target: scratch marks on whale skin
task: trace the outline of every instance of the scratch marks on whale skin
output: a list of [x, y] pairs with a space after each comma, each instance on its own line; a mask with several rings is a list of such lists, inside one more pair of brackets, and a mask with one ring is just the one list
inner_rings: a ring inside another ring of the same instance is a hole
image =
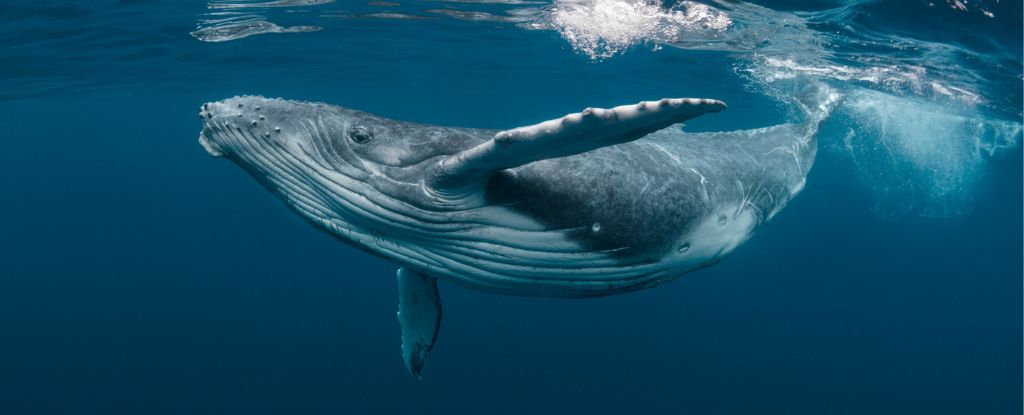
[[757, 200], [764, 194], [770, 195], [770, 192], [764, 192], [762, 182], [755, 182], [754, 186], [745, 187], [743, 182], [740, 179], [736, 179], [736, 184], [739, 189], [741, 196], [740, 202], [732, 215], [734, 219], [738, 218], [744, 209], [748, 208], [748, 207], [755, 210], [759, 219], [758, 222], [761, 222], [765, 217], [765, 212], [754, 202]]
[[710, 201], [710, 197], [707, 186], [707, 178], [703, 175], [696, 169], [691, 167], [689, 170], [690, 171], [698, 176], [700, 179], [699, 183], [700, 183], [702, 195], [705, 202]]
[[682, 164], [682, 160], [680, 158], [657, 143], [648, 141], [644, 143], [656, 149], [662, 153], [667, 156], [677, 164]]
[[781, 146], [774, 148], [766, 153], [765, 156], [767, 156], [778, 153], [782, 153], [791, 157], [797, 169], [799, 175], [804, 175], [805, 173], [803, 164], [800, 159], [802, 152], [799, 148], [800, 144], [795, 142], [790, 146]]

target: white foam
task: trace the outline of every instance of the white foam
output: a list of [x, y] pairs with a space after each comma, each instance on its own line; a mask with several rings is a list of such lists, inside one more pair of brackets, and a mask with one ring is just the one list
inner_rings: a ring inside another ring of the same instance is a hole
[[[967, 12], [971, 9], [968, 6], [971, 1], [965, 0], [946, 0], [946, 3], [952, 8], [959, 11], [963, 12]], [[984, 2], [976, 2], [975, 9], [985, 16], [989, 18], [995, 18], [995, 14], [989, 10], [984, 7]], [[996, 0], [996, 4], [1000, 1]], [[930, 4], [934, 6], [934, 3], [930, 3]]]
[[550, 9], [550, 23], [569, 43], [574, 49], [596, 59], [609, 58], [639, 44], [674, 41], [683, 31], [691, 30], [702, 31], [721, 31], [730, 27], [733, 23], [724, 12], [705, 5], [685, 0], [670, 8], [663, 8], [659, 2], [648, 0], [560, 0]]
[[868, 90], [859, 90], [847, 96], [845, 117], [849, 125], [842, 144], [857, 166], [859, 175], [873, 191], [877, 210], [884, 215], [895, 217], [912, 214], [934, 217], [953, 217], [966, 212], [972, 205], [977, 181], [988, 173], [988, 158], [1019, 146], [1022, 128], [1020, 123], [988, 119], [966, 107], [958, 111], [951, 107]]
[[977, 93], [964, 88], [946, 84], [932, 78], [926, 68], [912, 65], [866, 65], [855, 67], [832, 64], [819, 61], [813, 63], [800, 63], [790, 57], [776, 57], [762, 56], [759, 60], [744, 70], [758, 80], [767, 83], [794, 79], [801, 76], [809, 76], [864, 85], [895, 92], [901, 92], [922, 96], [932, 96], [962, 104], [973, 105], [982, 103], [984, 99]]

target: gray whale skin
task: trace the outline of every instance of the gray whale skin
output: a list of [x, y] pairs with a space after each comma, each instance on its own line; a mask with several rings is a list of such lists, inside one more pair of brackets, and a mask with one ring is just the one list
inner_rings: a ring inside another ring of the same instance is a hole
[[203, 105], [199, 114], [204, 123], [199, 141], [211, 155], [231, 159], [313, 225], [354, 246], [398, 264], [399, 302], [403, 357], [407, 368], [417, 379], [437, 336], [441, 314], [438, 279], [487, 292], [530, 296], [595, 297], [651, 287], [720, 260], [751, 236], [752, 232], [779, 212], [803, 187], [816, 152], [817, 119], [751, 130], [685, 134], [677, 124], [702, 114], [726, 109], [721, 101], [706, 99], [664, 99], [606, 109], [592, 108], [530, 126], [501, 131], [427, 125], [398, 121], [327, 104], [243, 96]]

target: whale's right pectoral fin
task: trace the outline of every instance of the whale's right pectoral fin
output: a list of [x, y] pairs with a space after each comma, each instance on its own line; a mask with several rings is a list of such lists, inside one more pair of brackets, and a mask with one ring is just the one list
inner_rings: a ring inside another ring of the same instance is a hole
[[402, 352], [404, 363], [412, 375], [420, 379], [426, 357], [432, 348], [436, 339], [440, 324], [442, 311], [436, 279], [432, 277], [401, 267], [397, 273], [399, 297], [399, 310], [397, 315], [402, 331]]
[[727, 107], [722, 101], [708, 99], [663, 99], [659, 101], [649, 101], [607, 109], [588, 108], [583, 111], [537, 124], [499, 132], [491, 139], [443, 160], [431, 181], [431, 185], [442, 193], [446, 191], [457, 193], [459, 189], [465, 189], [487, 181], [495, 172], [524, 165], [535, 161], [574, 155], [607, 146], [629, 142], [643, 137], [651, 133], [709, 112], [717, 112]]

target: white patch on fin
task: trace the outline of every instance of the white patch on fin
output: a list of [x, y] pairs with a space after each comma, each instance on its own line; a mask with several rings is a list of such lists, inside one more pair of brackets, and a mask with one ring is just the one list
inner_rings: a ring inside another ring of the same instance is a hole
[[441, 192], [457, 193], [461, 189], [485, 182], [495, 172], [541, 160], [575, 155], [603, 147], [634, 141], [651, 133], [709, 112], [716, 112], [727, 108], [722, 101], [707, 99], [663, 99], [658, 101], [649, 101], [607, 109], [591, 108], [556, 119], [529, 126], [521, 127], [497, 133], [494, 138], [450, 157], [440, 162], [438, 170], [430, 185]]
[[402, 352], [405, 365], [412, 375], [419, 380], [426, 357], [431, 350], [436, 339], [440, 324], [442, 312], [436, 279], [401, 267], [397, 273], [399, 296], [399, 310], [397, 315], [402, 331]]

